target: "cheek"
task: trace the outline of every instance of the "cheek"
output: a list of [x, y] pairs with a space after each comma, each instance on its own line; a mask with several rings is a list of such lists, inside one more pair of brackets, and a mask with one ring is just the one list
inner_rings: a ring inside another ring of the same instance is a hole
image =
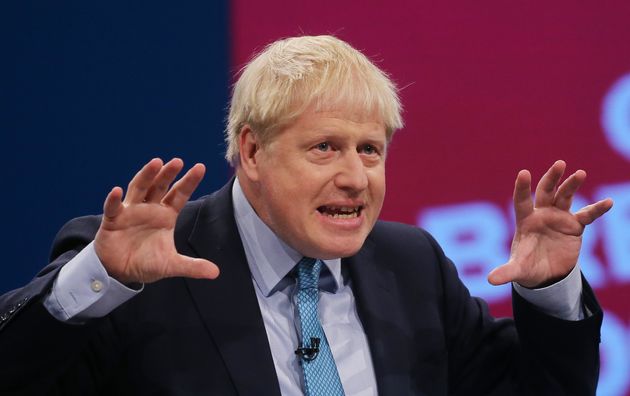
[[368, 174], [370, 189], [375, 196], [379, 196], [382, 198], [385, 194], [386, 187], [385, 174], [384, 169], [375, 169], [374, 172], [371, 172]]
[[294, 223], [299, 213], [303, 212], [308, 200], [309, 183], [302, 177], [282, 171], [276, 171], [267, 178], [262, 185], [261, 194], [263, 195], [262, 199], [266, 204], [275, 222], [288, 223]]

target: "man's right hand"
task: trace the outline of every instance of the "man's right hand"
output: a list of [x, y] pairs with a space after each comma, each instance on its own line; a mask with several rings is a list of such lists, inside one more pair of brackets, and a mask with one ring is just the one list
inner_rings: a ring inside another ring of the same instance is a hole
[[196, 164], [178, 181], [169, 187], [183, 167], [183, 161], [176, 158], [165, 164], [161, 160], [156, 158], [147, 163], [130, 182], [123, 200], [123, 189], [115, 186], [105, 199], [103, 220], [94, 240], [95, 251], [110, 276], [123, 283], [148, 283], [169, 277], [182, 277], [215, 279], [219, 274], [218, 266], [208, 260], [181, 255], [176, 250], [174, 242], [174, 230], [177, 217], [204, 176], [205, 168], [203, 164]]

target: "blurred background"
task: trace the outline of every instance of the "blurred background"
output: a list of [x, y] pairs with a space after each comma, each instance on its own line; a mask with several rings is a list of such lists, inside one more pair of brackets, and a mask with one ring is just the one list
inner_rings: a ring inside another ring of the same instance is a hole
[[223, 160], [223, 127], [232, 78], [253, 53], [277, 38], [303, 34], [334, 34], [356, 46], [390, 74], [401, 88], [406, 126], [395, 136], [388, 159], [388, 194], [381, 218], [423, 226], [433, 233], [455, 263], [472, 293], [489, 300], [496, 315], [511, 315], [509, 287], [491, 287], [484, 278], [491, 268], [507, 260], [513, 227], [511, 199], [514, 178], [521, 168], [531, 169], [535, 182], [556, 159], [567, 160], [569, 172], [584, 168], [589, 175], [575, 208], [609, 196], [616, 200], [613, 210], [586, 230], [580, 264], [605, 309], [599, 395], [630, 395], [630, 104], [630, 4], [626, 1], [589, 2], [557, 1], [506, 2], [494, 0], [483, 2], [374, 1], [370, 2], [229, 1], [39, 2], [25, 0], [4, 5], [0, 21], [0, 135], [2, 182], [3, 261], [0, 273], [0, 293], [23, 285], [46, 264], [50, 243], [64, 222], [79, 215], [99, 213], [105, 195], [115, 184], [124, 186], [140, 166], [153, 157], [182, 157], [188, 165], [203, 161], [209, 170], [197, 196], [211, 192], [227, 181], [232, 173]]

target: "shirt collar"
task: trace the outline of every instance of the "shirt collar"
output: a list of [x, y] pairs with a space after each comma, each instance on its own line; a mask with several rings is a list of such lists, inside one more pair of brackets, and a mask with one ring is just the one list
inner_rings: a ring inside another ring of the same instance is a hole
[[[249, 267], [255, 282], [263, 295], [267, 297], [281, 288], [282, 282], [301, 259], [303, 255], [285, 243], [260, 219], [243, 193], [237, 177], [232, 188], [232, 195], [234, 210], [234, 214], [239, 234], [243, 244]], [[342, 286], [341, 259], [323, 260], [328, 272], [323, 269], [320, 278], [320, 287], [334, 293]], [[331, 282], [329, 276], [325, 276], [325, 272], [333, 276]]]

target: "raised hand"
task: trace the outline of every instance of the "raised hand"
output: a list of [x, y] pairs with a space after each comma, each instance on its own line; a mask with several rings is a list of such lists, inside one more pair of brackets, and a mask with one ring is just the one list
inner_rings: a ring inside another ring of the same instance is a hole
[[609, 210], [613, 204], [612, 199], [605, 199], [585, 207], [574, 213], [569, 212], [574, 195], [586, 178], [586, 172], [579, 170], [568, 177], [563, 183], [559, 184], [566, 167], [565, 161], [556, 161], [540, 180], [536, 189], [534, 203], [531, 196], [531, 174], [526, 170], [520, 171], [516, 179], [514, 194], [514, 206], [516, 218], [516, 229], [512, 244], [510, 257], [507, 263], [493, 270], [488, 276], [489, 283], [496, 285], [514, 281], [525, 287], [532, 288], [542, 287], [553, 283], [565, 277], [573, 269], [577, 262], [581, 246], [584, 228]]
[[110, 276], [124, 283], [150, 283], [164, 278], [177, 276], [215, 279], [220, 271], [215, 264], [207, 260], [180, 255], [176, 250], [174, 242], [174, 229], [177, 216], [201, 181], [205, 172], [205, 167], [201, 164], [196, 164], [178, 181], [169, 187], [183, 167], [183, 162], [176, 158], [165, 164], [161, 160], [156, 158], [147, 163], [130, 182], [123, 201], [123, 190], [119, 187], [113, 188], [105, 200], [103, 220], [94, 240], [95, 251]]

